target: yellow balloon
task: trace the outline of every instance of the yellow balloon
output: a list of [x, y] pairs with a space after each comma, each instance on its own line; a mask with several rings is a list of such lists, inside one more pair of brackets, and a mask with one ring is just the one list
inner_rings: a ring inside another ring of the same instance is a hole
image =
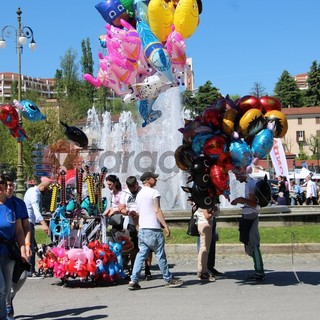
[[245, 112], [245, 113], [241, 118], [239, 122], [239, 128], [241, 133], [244, 137], [248, 136], [252, 136], [259, 132], [263, 127], [265, 121], [262, 112], [258, 109], [252, 108]]
[[165, 42], [168, 36], [172, 30], [171, 28], [173, 21], [174, 8], [172, 2], [168, 2], [168, 3], [164, 0], [151, 0], [148, 5], [148, 10], [149, 26], [152, 31], [161, 42]]
[[235, 109], [230, 109], [224, 112], [222, 126], [224, 133], [225, 133], [230, 136], [234, 131], [235, 121], [237, 114], [237, 110]]
[[273, 130], [275, 139], [276, 138], [280, 138], [284, 137], [287, 132], [288, 128], [288, 124], [286, 116], [283, 112], [277, 110], [274, 110], [267, 112], [264, 116], [267, 121], [272, 123], [274, 124], [274, 128]]
[[199, 12], [198, 5], [196, 0], [180, 0], [177, 5], [174, 15], [174, 19], [173, 21], [176, 31], [180, 33], [184, 39], [190, 37], [195, 31], [198, 25], [199, 21]]

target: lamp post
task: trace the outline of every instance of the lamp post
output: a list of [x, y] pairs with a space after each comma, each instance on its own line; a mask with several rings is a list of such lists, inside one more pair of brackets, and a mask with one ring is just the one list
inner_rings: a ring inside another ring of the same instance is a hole
[[[10, 37], [12, 29], [14, 31], [15, 41], [18, 58], [18, 101], [21, 102], [21, 79], [22, 75], [21, 70], [21, 55], [23, 51], [23, 46], [27, 43], [27, 39], [31, 39], [28, 47], [32, 50], [36, 50], [36, 43], [34, 40], [33, 31], [30, 27], [22, 25], [21, 20], [21, 16], [22, 12], [19, 6], [17, 10], [17, 15], [18, 27], [16, 28], [11, 25], [7, 25], [2, 28], [2, 32], [0, 40], [0, 48], [5, 48], [6, 44], [5, 37]], [[17, 185], [16, 194], [19, 198], [23, 198], [25, 190], [25, 183], [23, 173], [23, 148], [22, 141], [18, 141], [17, 150]], [[19, 122], [22, 127], [22, 118], [19, 110]]]
[[315, 172], [319, 173], [319, 141], [317, 136], [316, 138], [316, 142], [317, 156], [317, 171]]

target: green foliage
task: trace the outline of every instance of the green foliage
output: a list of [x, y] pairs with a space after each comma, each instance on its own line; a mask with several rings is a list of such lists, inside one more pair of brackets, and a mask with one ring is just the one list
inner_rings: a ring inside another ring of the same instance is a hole
[[294, 107], [300, 107], [301, 105], [301, 93], [296, 83], [296, 82], [289, 73], [289, 72], [285, 70], [282, 74], [275, 86], [274, 93], [275, 93], [275, 97], [279, 99], [281, 101], [283, 108]]
[[1, 138], [0, 149], [0, 165], [2, 170], [14, 171], [14, 173], [16, 169], [17, 149], [17, 141], [11, 135], [8, 128], [1, 123], [0, 126], [0, 134]]
[[183, 93], [182, 98], [183, 104], [185, 108], [190, 111], [192, 116], [196, 116], [201, 114], [204, 110], [213, 105], [222, 98], [222, 96], [217, 88], [213, 87], [211, 82], [207, 81], [204, 85], [200, 86], [199, 87], [196, 93], [187, 90]]
[[307, 106], [316, 106], [320, 105], [320, 67], [317, 61], [313, 61], [312, 66], [311, 64], [310, 70], [308, 74], [308, 78], [307, 82], [308, 84], [308, 88], [306, 91], [304, 98], [304, 104]]
[[[82, 56], [80, 62], [80, 63], [82, 67], [82, 74], [93, 74], [93, 67], [94, 63], [92, 57], [92, 53], [90, 45], [90, 41], [88, 37], [86, 40], [82, 40], [81, 47], [82, 45]], [[83, 95], [87, 98], [88, 102], [88, 106], [93, 104], [96, 93], [96, 88], [90, 84], [86, 81], [82, 80], [82, 91]]]
[[297, 159], [300, 160], [308, 160], [309, 158], [305, 151], [304, 151], [303, 147], [300, 147], [299, 153]]

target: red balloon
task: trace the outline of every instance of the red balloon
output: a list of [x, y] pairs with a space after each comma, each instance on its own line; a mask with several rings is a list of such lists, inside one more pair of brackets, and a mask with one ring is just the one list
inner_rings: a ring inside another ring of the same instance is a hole
[[257, 97], [249, 95], [247, 95], [242, 97], [237, 101], [237, 105], [240, 110], [242, 113], [243, 114], [249, 110], [252, 109], [258, 109], [262, 111], [262, 106], [260, 101]]
[[18, 113], [14, 107], [11, 105], [8, 104], [0, 106], [0, 119], [3, 123], [4, 125], [10, 129], [14, 129], [18, 127], [19, 123], [19, 117]]
[[211, 181], [217, 189], [223, 192], [224, 191], [229, 190], [229, 176], [228, 171], [221, 167], [217, 165], [213, 165], [210, 170], [210, 177]]
[[226, 142], [226, 138], [221, 135], [216, 135], [206, 141], [203, 148], [203, 154], [207, 156], [210, 156], [219, 157], [221, 153], [225, 152], [227, 147]]
[[271, 96], [263, 96], [259, 98], [264, 112], [266, 113], [270, 111], [275, 110], [281, 111], [282, 105], [279, 99], [276, 98]]
[[202, 117], [203, 124], [210, 126], [208, 125], [210, 125], [214, 127], [219, 128], [221, 127], [222, 119], [221, 113], [217, 110], [210, 108], [208, 108], [203, 112]]

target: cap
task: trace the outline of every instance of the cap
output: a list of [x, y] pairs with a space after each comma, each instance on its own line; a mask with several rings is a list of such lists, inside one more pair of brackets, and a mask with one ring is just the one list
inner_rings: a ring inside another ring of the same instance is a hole
[[144, 173], [143, 173], [140, 179], [143, 183], [144, 182], [149, 178], [154, 178], [154, 179], [158, 178], [159, 175], [152, 172], [146, 172]]

